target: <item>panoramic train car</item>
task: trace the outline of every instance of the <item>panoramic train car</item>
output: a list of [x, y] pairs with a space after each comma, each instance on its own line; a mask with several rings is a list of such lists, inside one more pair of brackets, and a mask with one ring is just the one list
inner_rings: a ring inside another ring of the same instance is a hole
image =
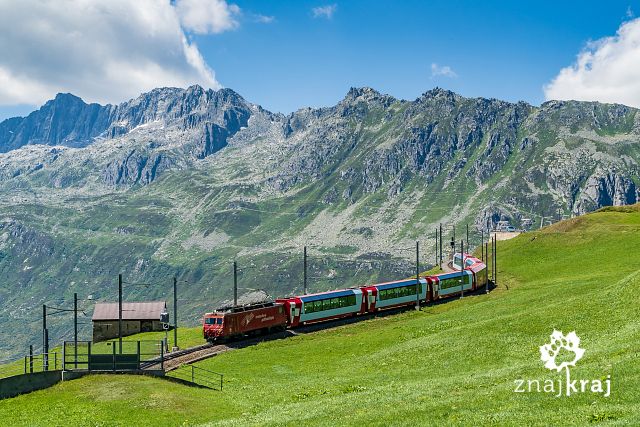
[[[417, 299], [416, 292], [416, 279], [408, 279], [404, 280], [377, 284], [361, 288], [366, 306], [365, 312], [374, 312], [382, 309], [415, 304]], [[427, 299], [427, 280], [422, 277], [419, 281], [420, 284], [419, 295], [420, 302]]]
[[277, 299], [276, 302], [284, 305], [289, 327], [295, 327], [307, 323], [319, 322], [325, 320], [351, 316], [364, 312], [363, 297], [363, 292], [359, 289], [346, 289], [293, 297], [282, 299]]
[[473, 281], [474, 273], [470, 270], [465, 270], [464, 273], [458, 272], [444, 273], [426, 277], [426, 279], [433, 290], [433, 296], [434, 300], [453, 295], [460, 294], [462, 290], [469, 291], [473, 289]]
[[[486, 285], [487, 277], [485, 273], [486, 265], [479, 259], [465, 254], [465, 269], [473, 272], [473, 282], [472, 289], [475, 290], [482, 287]], [[453, 266], [455, 269], [460, 270], [461, 260], [461, 255], [458, 253], [454, 255]]]
[[246, 335], [265, 333], [275, 330], [285, 330], [287, 319], [283, 304], [266, 303], [224, 308], [210, 313], [206, 313], [203, 319], [203, 334], [205, 339], [210, 342], [221, 341]]

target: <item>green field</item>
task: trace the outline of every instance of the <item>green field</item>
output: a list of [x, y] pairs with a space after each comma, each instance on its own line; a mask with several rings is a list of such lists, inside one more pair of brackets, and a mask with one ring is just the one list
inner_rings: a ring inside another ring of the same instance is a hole
[[[523, 234], [512, 240], [499, 243], [498, 287], [493, 292], [401, 314], [229, 352], [202, 362], [198, 366], [226, 374], [223, 392], [184, 386], [159, 379], [125, 376], [93, 376], [60, 384], [52, 388], [0, 402], [0, 419], [7, 425], [258, 425], [454, 425], [640, 425], [640, 323], [638, 319], [640, 280], [640, 205], [630, 208], [610, 209], [560, 223], [541, 231]], [[559, 397], [545, 393], [514, 393], [516, 379], [561, 380], [564, 374], [544, 369], [538, 347], [548, 342], [554, 328], [566, 333], [576, 330], [586, 354], [571, 371], [572, 379], [602, 379], [611, 375], [611, 397], [588, 392]]]

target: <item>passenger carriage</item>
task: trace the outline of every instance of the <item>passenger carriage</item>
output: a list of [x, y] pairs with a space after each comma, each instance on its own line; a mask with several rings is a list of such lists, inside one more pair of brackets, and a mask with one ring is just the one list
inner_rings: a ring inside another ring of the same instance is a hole
[[469, 270], [465, 270], [464, 273], [458, 272], [443, 273], [427, 277], [427, 281], [432, 289], [434, 300], [454, 295], [459, 294], [463, 291], [471, 291], [473, 288], [473, 272]]
[[293, 297], [284, 299], [277, 299], [276, 302], [284, 304], [289, 326], [294, 327], [302, 324], [319, 322], [326, 320], [352, 316], [364, 312], [363, 295], [361, 289], [347, 289]]
[[410, 279], [384, 283], [363, 287], [361, 289], [365, 298], [366, 306], [365, 311], [370, 313], [383, 309], [401, 306], [410, 305], [417, 302], [418, 297], [421, 302], [427, 299], [427, 283], [426, 279], [422, 278], [418, 281], [420, 285], [417, 296], [416, 283], [416, 279]]
[[[486, 273], [486, 266], [484, 262], [477, 258], [465, 254], [464, 258], [465, 264], [465, 270], [473, 272], [473, 278], [472, 291], [482, 287], [486, 285], [487, 278]], [[460, 270], [461, 260], [461, 255], [458, 253], [454, 255], [453, 264], [454, 268]]]

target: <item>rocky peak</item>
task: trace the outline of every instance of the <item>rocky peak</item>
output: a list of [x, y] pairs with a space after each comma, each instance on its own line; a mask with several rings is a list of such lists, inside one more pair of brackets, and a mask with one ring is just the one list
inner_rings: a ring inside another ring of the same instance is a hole
[[39, 109], [33, 112], [26, 117], [7, 120], [0, 123], [0, 152], [7, 152], [28, 144], [86, 146], [109, 126], [112, 105], [86, 104], [80, 97], [67, 93], [58, 93], [54, 99], [47, 102]]
[[449, 102], [455, 102], [461, 100], [462, 98], [461, 96], [449, 90], [444, 89], [439, 87], [436, 87], [422, 94], [417, 100], [418, 102], [422, 102], [436, 100], [445, 100]]
[[186, 89], [174, 88], [159, 88], [142, 94], [137, 98], [119, 105], [111, 128], [107, 134], [112, 137], [123, 134], [138, 126], [155, 121], [162, 121], [166, 123], [179, 122], [183, 128], [191, 127], [203, 122], [213, 122], [220, 125], [229, 120], [237, 122], [242, 121], [232, 118], [236, 115], [248, 116], [251, 105], [235, 92], [229, 89], [222, 89], [217, 91], [210, 89], [205, 90], [201, 86], [195, 85]]
[[370, 87], [359, 87], [361, 88], [351, 87], [343, 100], [341, 101], [339, 105], [352, 105], [361, 102], [372, 104], [376, 104], [384, 106], [388, 106], [397, 99], [389, 95], [383, 94]]

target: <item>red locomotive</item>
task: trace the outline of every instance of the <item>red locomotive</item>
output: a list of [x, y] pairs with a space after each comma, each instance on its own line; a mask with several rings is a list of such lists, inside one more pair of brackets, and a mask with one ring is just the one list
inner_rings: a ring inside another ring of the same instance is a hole
[[219, 309], [211, 313], [205, 314], [203, 321], [203, 334], [205, 339], [211, 342], [240, 337], [246, 335], [268, 333], [277, 330], [284, 330], [286, 326], [287, 318], [282, 304], [267, 302], [269, 303], [255, 304], [245, 306], [227, 307]]

